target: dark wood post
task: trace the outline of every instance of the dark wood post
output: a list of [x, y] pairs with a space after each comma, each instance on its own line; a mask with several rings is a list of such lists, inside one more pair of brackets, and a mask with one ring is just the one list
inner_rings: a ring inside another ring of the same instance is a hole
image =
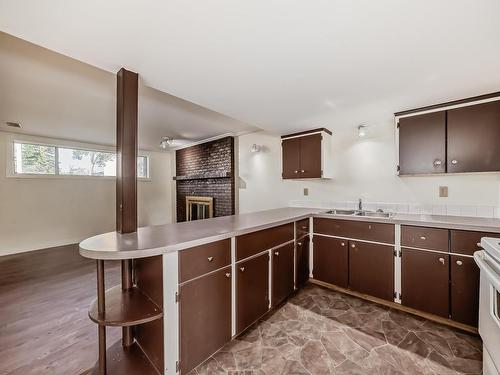
[[[137, 165], [138, 143], [137, 137], [138, 131], [138, 74], [122, 68], [117, 74], [117, 165], [116, 192], [116, 230], [120, 233], [131, 233], [137, 231]], [[133, 273], [132, 260], [122, 260], [122, 289], [126, 290], [133, 287]], [[132, 327], [124, 327], [122, 344], [126, 347], [132, 345], [134, 340]]]

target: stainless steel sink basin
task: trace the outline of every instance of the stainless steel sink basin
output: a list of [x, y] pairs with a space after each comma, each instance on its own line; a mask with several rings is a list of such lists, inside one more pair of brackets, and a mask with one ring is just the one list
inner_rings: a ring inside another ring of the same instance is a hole
[[357, 211], [356, 210], [340, 209], [333, 209], [331, 210], [326, 212], [327, 214], [344, 215], [352, 215], [356, 214]]
[[360, 211], [355, 214], [359, 216], [373, 217], [386, 218], [390, 218], [392, 215], [392, 213], [386, 212], [376, 212], [364, 211]]

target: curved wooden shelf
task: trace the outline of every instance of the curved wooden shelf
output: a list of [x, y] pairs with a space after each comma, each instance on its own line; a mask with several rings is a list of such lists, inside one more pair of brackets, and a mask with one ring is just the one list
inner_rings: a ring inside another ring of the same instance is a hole
[[[137, 343], [131, 344], [133, 345], [127, 348], [122, 346], [121, 341], [118, 341], [106, 350], [107, 364], [107, 374], [110, 375], [160, 375], [160, 373], [148, 359]], [[98, 363], [87, 374], [90, 375], [99, 375], [99, 368]]]
[[105, 294], [105, 312], [103, 316], [99, 316], [97, 298], [92, 303], [89, 310], [89, 316], [91, 320], [100, 325], [109, 326], [131, 326], [146, 323], [163, 317], [163, 313], [160, 307], [156, 304], [138, 288], [134, 287], [128, 290], [124, 290], [118, 285], [107, 290]]

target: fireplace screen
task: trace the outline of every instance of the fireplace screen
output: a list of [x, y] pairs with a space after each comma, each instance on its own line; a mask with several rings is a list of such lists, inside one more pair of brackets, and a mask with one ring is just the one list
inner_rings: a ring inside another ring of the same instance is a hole
[[189, 221], [204, 219], [213, 217], [213, 197], [190, 196], [186, 196], [186, 220]]

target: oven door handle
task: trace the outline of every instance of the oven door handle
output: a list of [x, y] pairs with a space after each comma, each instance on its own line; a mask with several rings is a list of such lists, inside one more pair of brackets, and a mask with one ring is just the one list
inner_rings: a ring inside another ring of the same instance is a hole
[[495, 289], [500, 291], [500, 275], [491, 268], [484, 259], [486, 255], [483, 250], [478, 251], [474, 252], [474, 259], [476, 263], [479, 267], [482, 273], [483, 271], [484, 273], [491, 283], [495, 288]]

